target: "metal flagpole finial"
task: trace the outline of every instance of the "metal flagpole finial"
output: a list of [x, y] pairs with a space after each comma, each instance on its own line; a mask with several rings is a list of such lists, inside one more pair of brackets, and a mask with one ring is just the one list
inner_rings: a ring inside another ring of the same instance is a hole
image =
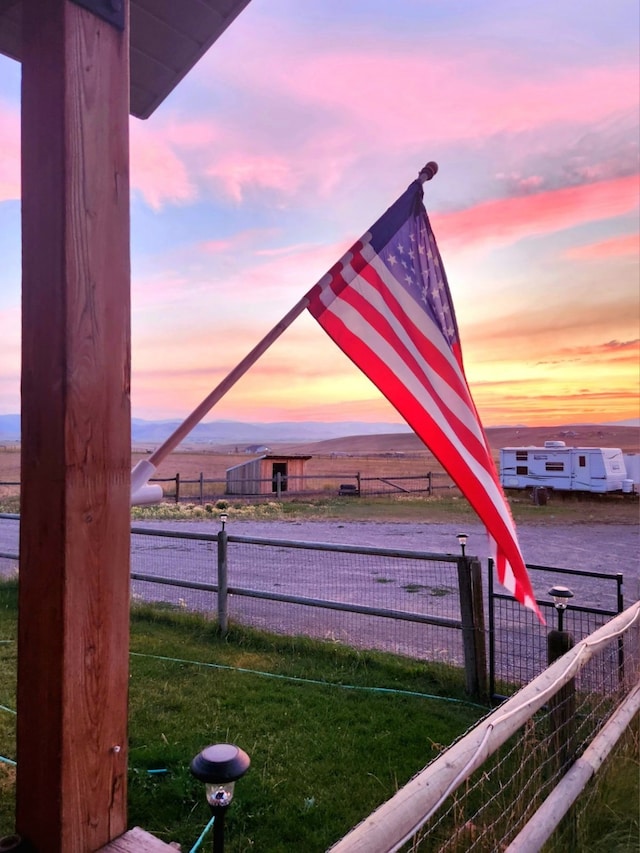
[[438, 171], [438, 165], [435, 161], [430, 161], [420, 170], [419, 175], [419, 180], [423, 183], [432, 179]]

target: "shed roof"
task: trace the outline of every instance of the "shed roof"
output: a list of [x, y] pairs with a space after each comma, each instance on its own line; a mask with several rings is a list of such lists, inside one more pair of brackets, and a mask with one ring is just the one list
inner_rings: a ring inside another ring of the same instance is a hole
[[[251, 0], [144, 0], [130, 0], [130, 113], [139, 118], [148, 118], [247, 5]], [[0, 0], [0, 52], [21, 62], [22, 56], [22, 0]]]
[[229, 472], [264, 460], [271, 461], [280, 461], [299, 460], [306, 461], [312, 458], [313, 456], [296, 454], [263, 454], [241, 463], [232, 466], [225, 471]]

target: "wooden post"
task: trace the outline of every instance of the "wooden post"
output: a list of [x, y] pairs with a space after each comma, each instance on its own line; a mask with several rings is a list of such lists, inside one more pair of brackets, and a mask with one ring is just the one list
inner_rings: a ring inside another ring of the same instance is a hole
[[[549, 703], [550, 730], [553, 753], [553, 757], [561, 774], [566, 773], [574, 759], [574, 750], [573, 743], [575, 732], [575, 681], [572, 679], [553, 696]], [[547, 659], [549, 666], [560, 658], [574, 646], [574, 639], [568, 631], [552, 630], [547, 635]]]
[[180, 473], [178, 472], [177, 471], [175, 480], [176, 484], [175, 495], [175, 503], [178, 504], [180, 500]]
[[475, 557], [469, 559], [469, 566], [471, 585], [474, 638], [474, 646], [476, 677], [479, 697], [485, 700], [488, 696], [486, 635], [484, 609], [484, 600], [482, 582], [482, 567], [480, 561]]
[[130, 302], [128, 118], [129, 76], [128, 23], [123, 33], [70, 0], [23, 0], [22, 129], [22, 231], [23, 265], [22, 382], [22, 444], [17, 725], [17, 833], [37, 853], [87, 853], [107, 843], [127, 829], [126, 807], [130, 513]]
[[486, 648], [484, 634], [484, 617], [482, 599], [481, 568], [478, 560], [461, 556], [457, 562], [465, 667], [466, 689], [469, 694], [479, 698], [486, 696], [487, 689], [486, 672]]

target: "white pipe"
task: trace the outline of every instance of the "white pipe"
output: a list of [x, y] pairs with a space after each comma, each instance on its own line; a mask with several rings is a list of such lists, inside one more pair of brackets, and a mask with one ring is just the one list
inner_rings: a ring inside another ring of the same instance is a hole
[[630, 628], [640, 617], [640, 602], [637, 602], [584, 640], [577, 644], [541, 674], [498, 708], [414, 777], [389, 800], [384, 803], [330, 849], [331, 853], [390, 853], [397, 850], [417, 833], [428, 819], [457, 788], [465, 780], [510, 737], [590, 660], [602, 646], [607, 644]]

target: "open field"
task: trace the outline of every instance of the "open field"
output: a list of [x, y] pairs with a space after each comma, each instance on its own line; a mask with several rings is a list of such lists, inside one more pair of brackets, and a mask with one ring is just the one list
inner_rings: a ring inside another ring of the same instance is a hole
[[[269, 446], [272, 453], [295, 454], [311, 456], [304, 469], [309, 476], [319, 474], [352, 476], [358, 471], [364, 476], [405, 476], [430, 471], [436, 473], [444, 469], [415, 434], [403, 433], [377, 435], [345, 437], [307, 444], [286, 444]], [[624, 452], [640, 452], [640, 429], [635, 427], [588, 426], [543, 428], [502, 428], [489, 430], [487, 436], [497, 463], [499, 449], [504, 446], [541, 444], [550, 439], [565, 440], [568, 445], [619, 447]], [[187, 445], [181, 451], [170, 455], [158, 469], [158, 477], [172, 477], [178, 470], [183, 478], [197, 477], [202, 470], [206, 478], [224, 478], [227, 468], [247, 461], [250, 455], [225, 446], [204, 449], [202, 445]], [[134, 452], [134, 462], [148, 454]]]
[[[443, 468], [415, 435], [406, 433], [346, 437], [308, 444], [286, 444], [269, 446], [272, 453], [295, 454], [309, 456], [304, 473], [310, 477], [322, 475], [332, 482], [343, 479], [349, 482], [359, 473], [362, 477], [401, 477], [443, 473]], [[597, 425], [581, 426], [489, 429], [487, 433], [496, 461], [500, 447], [512, 445], [540, 445], [551, 439], [566, 441], [567, 445], [619, 447], [624, 452], [640, 452], [640, 428]], [[187, 444], [173, 453], [158, 467], [157, 478], [174, 478], [178, 472], [183, 481], [197, 479], [201, 472], [205, 479], [224, 481], [227, 469], [250, 460], [253, 456], [234, 447]], [[0, 446], [0, 482], [19, 482], [20, 456], [18, 444]], [[637, 520], [637, 507], [627, 501], [614, 508], [614, 520]], [[371, 505], [371, 517], [393, 516], [392, 499], [386, 499], [383, 508]], [[411, 498], [399, 498], [396, 508], [402, 519], [411, 516]], [[355, 502], [347, 509], [341, 501], [342, 511], [362, 518], [367, 509], [362, 502]], [[134, 448], [132, 463], [148, 456], [153, 447]], [[513, 493], [510, 497], [512, 505], [529, 504], [531, 500]], [[597, 520], [605, 521], [611, 510], [601, 502]], [[0, 485], [0, 499], [17, 491]], [[424, 510], [416, 507], [417, 518]]]

